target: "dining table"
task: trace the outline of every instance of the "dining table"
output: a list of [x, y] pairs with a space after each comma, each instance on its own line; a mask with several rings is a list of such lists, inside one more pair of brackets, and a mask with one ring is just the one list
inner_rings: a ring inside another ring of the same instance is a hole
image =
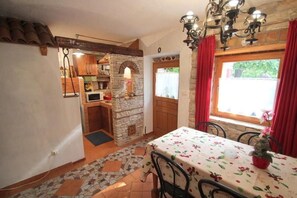
[[[189, 193], [193, 196], [199, 198], [200, 194], [198, 188], [198, 182], [201, 178], [214, 180], [229, 187], [247, 197], [264, 198], [297, 198], [297, 159], [289, 156], [270, 152], [273, 156], [273, 162], [265, 169], [260, 169], [253, 165], [252, 158], [250, 153], [254, 148], [252, 146], [204, 132], [187, 127], [181, 127], [147, 143], [141, 170], [142, 170], [141, 181], [145, 182], [148, 175], [153, 174], [154, 189], [157, 190], [157, 176], [150, 155], [152, 151], [159, 152], [177, 163], [186, 171], [190, 178], [190, 182]], [[163, 173], [165, 175], [170, 173]]]

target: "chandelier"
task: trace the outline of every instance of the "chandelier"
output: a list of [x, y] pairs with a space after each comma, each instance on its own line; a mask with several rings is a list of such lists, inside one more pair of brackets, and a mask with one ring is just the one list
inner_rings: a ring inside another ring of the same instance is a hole
[[[183, 41], [193, 50], [197, 48], [197, 47], [206, 35], [208, 30], [213, 29], [219, 31], [220, 41], [222, 45], [221, 49], [225, 50], [229, 48], [227, 42], [234, 36], [241, 38], [245, 38], [245, 44], [251, 45], [259, 40], [255, 36], [255, 32], [260, 32], [261, 25], [266, 22], [266, 14], [258, 10], [254, 7], [249, 8], [247, 11], [242, 11], [240, 8], [244, 6], [245, 0], [210, 0], [206, 7], [206, 16], [201, 28], [198, 24], [200, 18], [191, 11], [190, 11], [185, 15], [181, 17], [180, 22], [184, 24], [183, 27], [183, 31], [187, 30], [187, 38]], [[238, 16], [242, 13], [247, 14], [246, 18], [245, 18], [243, 23], [244, 27], [243, 29], [237, 29], [234, 27]]]

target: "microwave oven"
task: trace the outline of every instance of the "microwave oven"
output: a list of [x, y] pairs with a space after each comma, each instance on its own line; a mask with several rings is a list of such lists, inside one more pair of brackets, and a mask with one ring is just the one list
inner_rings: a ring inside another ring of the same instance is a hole
[[104, 99], [104, 95], [103, 92], [86, 92], [86, 101], [89, 102], [94, 102], [99, 101]]

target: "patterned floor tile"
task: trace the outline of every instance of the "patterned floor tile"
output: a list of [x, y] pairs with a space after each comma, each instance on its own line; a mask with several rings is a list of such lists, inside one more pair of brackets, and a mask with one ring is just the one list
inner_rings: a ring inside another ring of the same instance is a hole
[[139, 147], [135, 148], [134, 156], [135, 155], [139, 155], [143, 156], [145, 152], [145, 147]]
[[102, 172], [119, 172], [121, 168], [122, 164], [122, 161], [106, 161], [102, 169]]
[[57, 196], [75, 196], [80, 192], [82, 184], [83, 184], [84, 180], [80, 180], [76, 179], [77, 180], [65, 180], [64, 182], [55, 194]]

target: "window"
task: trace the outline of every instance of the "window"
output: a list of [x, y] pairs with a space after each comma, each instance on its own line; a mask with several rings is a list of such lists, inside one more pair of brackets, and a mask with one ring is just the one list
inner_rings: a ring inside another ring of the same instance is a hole
[[237, 55], [217, 57], [216, 60], [216, 69], [215, 69], [212, 107], [212, 114], [216, 116], [254, 123], [259, 123], [259, 119], [262, 114], [263, 110], [273, 110], [281, 67], [283, 52], [272, 52], [268, 53], [264, 53]]
[[156, 80], [155, 95], [159, 97], [163, 97], [167, 98], [178, 99], [178, 95], [179, 79], [179, 67], [172, 67], [168, 68], [158, 68], [156, 72]]

